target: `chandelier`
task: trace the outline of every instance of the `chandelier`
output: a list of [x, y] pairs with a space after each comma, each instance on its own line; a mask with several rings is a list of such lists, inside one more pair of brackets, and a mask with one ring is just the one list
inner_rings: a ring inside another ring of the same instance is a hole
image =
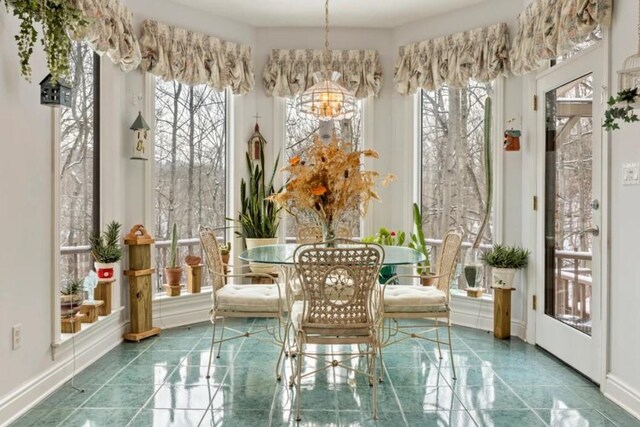
[[329, 48], [329, 0], [325, 0], [325, 43], [323, 55], [323, 70], [313, 74], [314, 84], [301, 95], [298, 98], [297, 107], [299, 115], [324, 121], [351, 119], [355, 113], [356, 105], [356, 101], [354, 96], [349, 90], [338, 83], [341, 73], [330, 70], [331, 64], [331, 52]]

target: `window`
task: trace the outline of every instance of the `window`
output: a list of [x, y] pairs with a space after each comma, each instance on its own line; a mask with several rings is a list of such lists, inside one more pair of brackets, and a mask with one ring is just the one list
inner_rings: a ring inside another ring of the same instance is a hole
[[[172, 81], [168, 83], [156, 78], [155, 91], [155, 234], [157, 242], [156, 265], [160, 270], [166, 265], [168, 242], [174, 221], [178, 226], [180, 249], [179, 258], [183, 259], [187, 253], [201, 255], [198, 234], [199, 224], [217, 227], [225, 226], [226, 210], [227, 137], [226, 132], [226, 92], [218, 92], [206, 85], [188, 86]], [[225, 236], [221, 230], [220, 237]]]
[[550, 61], [550, 66], [552, 67], [563, 62], [564, 62], [599, 42], [603, 40], [603, 34], [602, 27], [598, 26], [581, 42], [573, 46], [570, 50], [563, 54], [555, 58]]
[[73, 42], [71, 52], [71, 68], [68, 82], [72, 87], [72, 108], [61, 108], [59, 128], [60, 134], [60, 229], [61, 260], [60, 277], [62, 285], [73, 279], [82, 279], [93, 267], [88, 245], [90, 235], [99, 228], [99, 81], [99, 56], [84, 42]]
[[[319, 131], [319, 121], [304, 117], [300, 117], [296, 108], [297, 102], [297, 98], [287, 98], [285, 106], [285, 124], [286, 146], [285, 154], [286, 160], [296, 155], [302, 155], [305, 149], [311, 145], [311, 135]], [[352, 140], [352, 150], [359, 150], [363, 149], [362, 135], [363, 124], [362, 120], [363, 114], [363, 101], [359, 100], [357, 106], [356, 113], [351, 120], [333, 122], [335, 132], [338, 137]], [[350, 212], [344, 220], [352, 232], [353, 237], [360, 237], [360, 216], [358, 212]], [[286, 221], [286, 235], [287, 239], [295, 239], [296, 235], [296, 225], [294, 219], [287, 215]], [[312, 221], [311, 217], [307, 220]]]
[[[425, 238], [440, 240], [449, 228], [462, 226], [466, 241], [471, 243], [475, 240], [482, 221], [486, 186], [483, 153], [484, 108], [487, 97], [492, 93], [492, 84], [471, 82], [464, 88], [444, 87], [436, 91], [421, 91], [421, 199]], [[484, 234], [482, 244], [491, 244], [493, 240], [494, 228], [491, 220]]]

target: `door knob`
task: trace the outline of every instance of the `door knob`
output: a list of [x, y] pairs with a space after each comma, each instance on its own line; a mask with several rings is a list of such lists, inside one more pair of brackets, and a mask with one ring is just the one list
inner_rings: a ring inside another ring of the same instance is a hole
[[596, 237], [599, 236], [600, 232], [600, 230], [598, 226], [597, 225], [592, 227], [591, 227], [582, 231], [580, 234], [591, 234]]
[[598, 210], [600, 206], [599, 200], [595, 199], [591, 202], [591, 208], [594, 210]]

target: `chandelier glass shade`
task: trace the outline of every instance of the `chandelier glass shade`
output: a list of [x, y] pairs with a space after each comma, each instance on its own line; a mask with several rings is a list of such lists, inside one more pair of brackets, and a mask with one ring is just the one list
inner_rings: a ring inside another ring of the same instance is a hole
[[298, 97], [298, 101], [297, 106], [299, 115], [310, 118], [314, 118], [323, 121], [350, 119], [354, 116], [356, 109], [356, 100], [352, 93], [338, 83], [340, 76], [340, 72], [330, 71], [322, 71], [313, 74], [315, 84]]

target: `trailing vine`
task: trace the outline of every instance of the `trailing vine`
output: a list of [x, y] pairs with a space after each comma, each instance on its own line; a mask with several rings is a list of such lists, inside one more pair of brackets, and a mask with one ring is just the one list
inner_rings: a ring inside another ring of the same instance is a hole
[[609, 131], [613, 130], [620, 129], [619, 125], [615, 120], [622, 120], [627, 123], [636, 122], [640, 120], [638, 116], [634, 111], [633, 105], [639, 96], [639, 88], [635, 88], [631, 89], [626, 89], [619, 92], [614, 96], [611, 97], [608, 102], [608, 107], [605, 113], [605, 118], [603, 127]]
[[20, 32], [14, 37], [17, 43], [21, 74], [26, 80], [31, 81], [32, 70], [30, 64], [31, 56], [38, 37], [37, 24], [42, 25], [42, 36], [41, 40], [47, 60], [47, 65], [54, 81], [68, 75], [70, 68], [69, 57], [71, 46], [71, 40], [68, 33], [70, 29], [76, 30], [87, 24], [81, 13], [70, 0], [3, 0], [8, 10], [12, 10], [13, 14], [20, 20]]

